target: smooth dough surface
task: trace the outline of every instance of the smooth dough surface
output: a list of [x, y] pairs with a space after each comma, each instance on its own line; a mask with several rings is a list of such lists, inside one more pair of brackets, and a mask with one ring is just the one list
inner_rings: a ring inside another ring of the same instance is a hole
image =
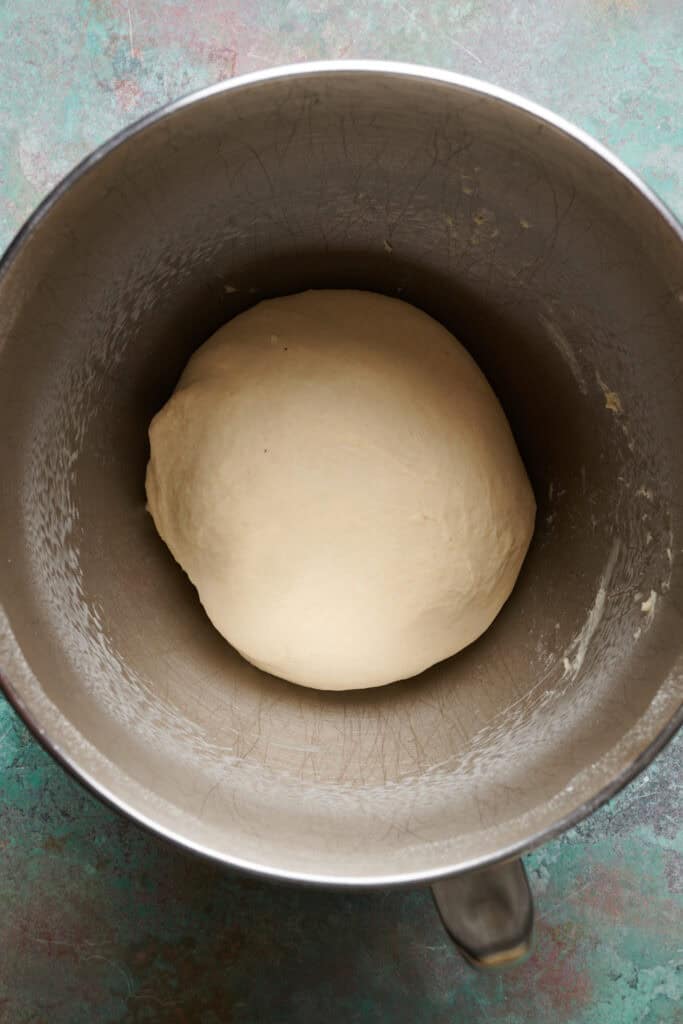
[[270, 673], [306, 686], [334, 690], [373, 687], [414, 675], [471, 643], [489, 626], [512, 590], [531, 538], [535, 514], [534, 497], [507, 420], [486, 379], [459, 342], [433, 319], [405, 302], [368, 292], [326, 289], [265, 301], [220, 328], [191, 358], [175, 391], [150, 426], [151, 455], [146, 478], [148, 505], [159, 533], [192, 581], [213, 624], [246, 659]]

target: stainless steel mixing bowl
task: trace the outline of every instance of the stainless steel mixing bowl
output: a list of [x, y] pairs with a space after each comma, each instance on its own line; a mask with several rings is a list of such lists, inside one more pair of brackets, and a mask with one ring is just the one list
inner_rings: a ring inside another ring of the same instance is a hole
[[[527, 942], [532, 912], [522, 870], [511, 858], [587, 815], [653, 757], [679, 722], [683, 658], [683, 238], [680, 227], [642, 183], [587, 136], [532, 104], [481, 83], [439, 71], [390, 64], [339, 63], [288, 68], [239, 78], [177, 102], [128, 129], [81, 164], [38, 209], [6, 254], [0, 277], [0, 418], [2, 662], [7, 695], [46, 746], [103, 798], [161, 834], [227, 863], [286, 878], [358, 885], [450, 879], [435, 887], [448, 928], [472, 958], [489, 963], [514, 957]], [[172, 389], [188, 356], [218, 325], [261, 298], [313, 287], [359, 287], [400, 296], [437, 317], [466, 344], [488, 376], [507, 411], [535, 488], [539, 507], [536, 537], [514, 594], [491, 629], [474, 646], [418, 678], [374, 691], [320, 694], [267, 676], [244, 662], [211, 628], [193, 590], [155, 533], [143, 496], [148, 423]]]

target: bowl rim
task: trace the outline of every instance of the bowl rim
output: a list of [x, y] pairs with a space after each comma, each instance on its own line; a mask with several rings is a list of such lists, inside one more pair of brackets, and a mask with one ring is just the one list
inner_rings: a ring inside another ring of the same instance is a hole
[[[683, 226], [656, 193], [611, 150], [582, 129], [538, 103], [488, 81], [427, 65], [381, 60], [326, 60], [282, 65], [240, 75], [191, 92], [165, 104], [113, 134], [73, 167], [48, 193], [21, 226], [0, 258], [0, 284], [18, 253], [56, 203], [69, 188], [122, 143], [186, 107], [224, 93], [285, 78], [302, 78], [344, 73], [398, 76], [463, 88], [482, 97], [497, 100], [530, 114], [590, 151], [628, 182], [659, 215], [683, 249]], [[267, 878], [348, 889], [425, 883], [519, 857], [581, 822], [625, 787], [656, 757], [683, 724], [683, 702], [640, 753], [591, 797], [544, 828], [498, 850], [458, 864], [421, 871], [394, 872], [386, 875], [346, 876], [274, 867], [215, 850], [159, 823], [112, 792], [51, 741], [44, 727], [28, 708], [0, 664], [0, 690], [40, 745], [76, 780], [101, 801], [150, 832], [202, 857]], [[22, 651], [10, 629], [5, 638], [14, 650]], [[683, 651], [668, 678], [683, 666]]]

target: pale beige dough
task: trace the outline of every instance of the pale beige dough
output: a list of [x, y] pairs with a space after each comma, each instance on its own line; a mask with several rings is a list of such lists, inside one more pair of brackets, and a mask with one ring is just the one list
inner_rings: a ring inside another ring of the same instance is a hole
[[171, 398], [150, 424], [151, 455], [146, 482], [149, 507], [159, 533], [195, 585], [209, 618], [226, 639], [252, 663], [291, 682], [329, 690], [372, 687], [409, 677], [464, 648], [488, 628], [512, 590], [533, 533], [535, 506], [532, 490], [503, 411], [481, 371], [454, 337], [426, 314], [403, 302], [366, 291], [312, 291], [263, 302], [223, 326], [191, 358]]

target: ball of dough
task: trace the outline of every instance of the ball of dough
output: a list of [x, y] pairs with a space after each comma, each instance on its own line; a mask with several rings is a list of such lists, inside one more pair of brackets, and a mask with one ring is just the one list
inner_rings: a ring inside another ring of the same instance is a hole
[[535, 513], [534, 497], [505, 415], [481, 371], [449, 332], [424, 313], [402, 301], [367, 292], [323, 289], [262, 302], [219, 329], [191, 358], [174, 393], [150, 426], [151, 455], [146, 482], [149, 507], [158, 531], [196, 587], [209, 618], [224, 637], [252, 664], [294, 683], [331, 690], [373, 687], [412, 676], [470, 644], [491, 624], [512, 589], [532, 536]]

